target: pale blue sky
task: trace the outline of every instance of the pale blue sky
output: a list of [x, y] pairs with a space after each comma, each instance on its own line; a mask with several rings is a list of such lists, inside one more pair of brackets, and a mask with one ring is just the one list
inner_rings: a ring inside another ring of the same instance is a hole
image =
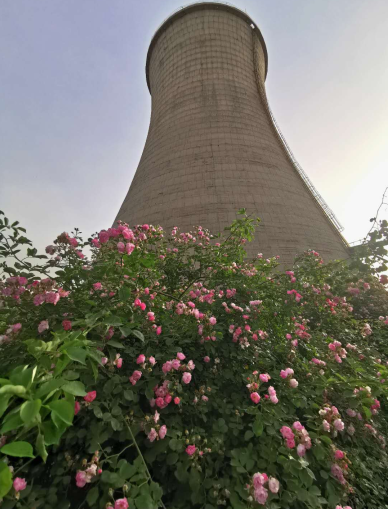
[[[86, 235], [111, 224], [126, 193], [138, 164], [147, 134], [150, 114], [150, 96], [146, 85], [144, 68], [149, 42], [158, 25], [176, 9], [185, 4], [178, 0], [0, 0], [0, 206], [11, 218], [20, 220], [40, 248], [50, 243], [57, 234], [79, 226]], [[294, 154], [313, 182], [345, 227], [344, 236], [351, 242], [365, 235], [388, 181], [388, 0], [235, 0], [233, 4], [248, 13], [261, 29], [270, 55], [267, 90], [272, 110]]]

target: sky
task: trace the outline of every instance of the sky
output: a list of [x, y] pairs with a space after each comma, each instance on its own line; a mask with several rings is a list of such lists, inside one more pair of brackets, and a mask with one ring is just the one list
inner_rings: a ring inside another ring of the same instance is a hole
[[[141, 156], [148, 130], [151, 102], [145, 79], [145, 64], [148, 47], [155, 30], [171, 13], [185, 4], [177, 0], [0, 0], [0, 207], [11, 220], [19, 220], [36, 246], [42, 249], [60, 233], [79, 227], [85, 236], [111, 225], [127, 192]], [[233, 4], [249, 14], [264, 35], [269, 55], [269, 66], [266, 87], [271, 109], [296, 158], [344, 227], [343, 235], [350, 243], [363, 238], [370, 227], [369, 219], [375, 215], [388, 180], [388, 0], [234, 0]], [[384, 206], [381, 217], [388, 218], [388, 207]]]

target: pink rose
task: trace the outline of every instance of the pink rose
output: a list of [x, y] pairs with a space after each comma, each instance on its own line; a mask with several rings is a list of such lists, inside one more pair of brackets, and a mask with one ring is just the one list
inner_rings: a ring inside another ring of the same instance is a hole
[[299, 457], [301, 457], [305, 456], [306, 452], [306, 448], [305, 445], [301, 444], [300, 443], [297, 447], [297, 453]]
[[74, 415], [77, 415], [79, 412], [81, 408], [81, 406], [79, 402], [77, 401], [75, 402], [74, 411]]
[[166, 435], [167, 431], [167, 427], [164, 425], [159, 429], [159, 437], [160, 439], [164, 439]]
[[205, 356], [203, 360], [204, 360], [205, 363], [209, 363], [210, 361], [210, 357], [209, 356]]
[[126, 252], [129, 256], [132, 253], [135, 248], [135, 245], [131, 243], [127, 243], [125, 247]]
[[270, 379], [271, 378], [269, 374], [260, 374], [259, 377], [260, 381], [263, 382], [268, 382]]
[[270, 477], [268, 483], [269, 490], [273, 493], [277, 493], [279, 490], [279, 481], [276, 479], [272, 477]]
[[76, 475], [76, 483], [77, 487], [81, 488], [85, 486], [87, 482], [87, 475], [85, 471], [78, 471]]
[[256, 392], [254, 392], [250, 394], [250, 397], [252, 401], [256, 404], [258, 404], [259, 403], [261, 398], [260, 399], [260, 395]]
[[343, 459], [345, 454], [344, 453], [344, 452], [340, 450], [336, 450], [334, 455], [336, 459]]
[[72, 329], [72, 322], [68, 320], [64, 320], [62, 323], [63, 328], [66, 332], [67, 331]]
[[152, 355], [148, 360], [151, 365], [154, 366], [156, 363], [156, 361], [154, 357]]
[[261, 486], [254, 490], [254, 497], [256, 501], [258, 504], [265, 505], [266, 501], [268, 497], [268, 491], [262, 486]]
[[174, 404], [179, 405], [180, 401], [180, 398], [179, 397], [175, 397], [174, 400]]
[[155, 429], [153, 428], [152, 427], [148, 435], [148, 440], [149, 438], [150, 442], [152, 442], [156, 439], [158, 435]]
[[44, 332], [44, 331], [49, 329], [49, 324], [48, 320], [44, 320], [40, 322], [38, 326], [38, 332], [40, 333]]
[[182, 377], [182, 382], [186, 384], [189, 384], [192, 378], [192, 377], [191, 373], [187, 372], [185, 372]]
[[156, 330], [157, 335], [160, 335], [162, 331], [162, 327], [160, 326], [158, 326]]
[[333, 423], [333, 424], [337, 431], [341, 431], [344, 430], [344, 424], [341, 419], [336, 419]]
[[129, 505], [127, 499], [128, 498], [123, 498], [115, 501], [114, 509], [128, 509]]
[[187, 447], [185, 451], [189, 456], [191, 456], [196, 452], [196, 448], [197, 449], [195, 445], [191, 445], [187, 446]]
[[217, 322], [216, 318], [214, 317], [210, 317], [209, 322], [211, 325], [215, 325]]
[[298, 381], [295, 379], [290, 379], [289, 384], [291, 388], [296, 388], [298, 385]]
[[187, 368], [190, 370], [194, 370], [195, 369], [195, 365], [193, 361], [191, 359], [187, 364]]
[[22, 478], [16, 477], [13, 482], [13, 486], [16, 492], [22, 491], [26, 488], [27, 484], [27, 483], [24, 478]]
[[146, 358], [145, 355], [141, 354], [140, 354], [137, 359], [136, 362], [138, 364], [142, 364], [144, 363]]
[[85, 401], [90, 403], [93, 402], [96, 397], [97, 394], [96, 391], [92, 391], [88, 393], [87, 394], [84, 398]]
[[93, 287], [95, 291], [100, 290], [102, 289], [102, 285], [101, 282], [97, 282], [93, 284]]
[[182, 361], [187, 357], [181, 352], [178, 352], [177, 354], [177, 358]]

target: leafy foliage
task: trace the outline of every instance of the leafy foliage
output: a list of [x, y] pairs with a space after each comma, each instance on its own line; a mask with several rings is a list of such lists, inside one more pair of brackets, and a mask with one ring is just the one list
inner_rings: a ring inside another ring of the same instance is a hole
[[[79, 507], [129, 509], [229, 508], [314, 509], [351, 505], [353, 509], [388, 509], [388, 484], [385, 439], [387, 431], [388, 331], [388, 303], [385, 276], [376, 277], [376, 259], [364, 248], [350, 261], [323, 262], [315, 250], [298, 257], [291, 271], [281, 271], [276, 258], [245, 261], [244, 244], [254, 236], [255, 222], [242, 211], [224, 236], [213, 237], [201, 226], [186, 234], [174, 229], [166, 239], [161, 228], [144, 225], [131, 229], [122, 224], [83, 241], [78, 230], [71, 236], [63, 232], [46, 251], [49, 256], [37, 254], [22, 228], [3, 217], [0, 223], [0, 254], [4, 273], [0, 286], [0, 343], [2, 358], [0, 369], [0, 493], [4, 509], [23, 508]], [[86, 245], [92, 252], [89, 260], [81, 251]]]

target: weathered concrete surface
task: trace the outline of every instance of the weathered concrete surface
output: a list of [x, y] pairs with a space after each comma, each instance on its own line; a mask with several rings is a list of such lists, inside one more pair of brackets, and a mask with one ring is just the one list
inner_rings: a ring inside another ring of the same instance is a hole
[[348, 257], [346, 243], [325, 214], [293, 166], [275, 130], [267, 110], [264, 85], [267, 63], [265, 44], [258, 29], [250, 27], [252, 20], [236, 9], [218, 4], [197, 4], [184, 9], [169, 18], [156, 33], [151, 43], [147, 60], [147, 78], [152, 98], [152, 112], [148, 136], [142, 156], [131, 186], [116, 218], [132, 225], [145, 222], [162, 225], [166, 230], [178, 225], [186, 231], [199, 224], [216, 233], [231, 223], [237, 210], [244, 207], [251, 213], [261, 218], [262, 222], [255, 240], [248, 250], [251, 255], [261, 252], [266, 256], [279, 254], [284, 264], [289, 264], [297, 253], [309, 248], [317, 249], [325, 259]]

